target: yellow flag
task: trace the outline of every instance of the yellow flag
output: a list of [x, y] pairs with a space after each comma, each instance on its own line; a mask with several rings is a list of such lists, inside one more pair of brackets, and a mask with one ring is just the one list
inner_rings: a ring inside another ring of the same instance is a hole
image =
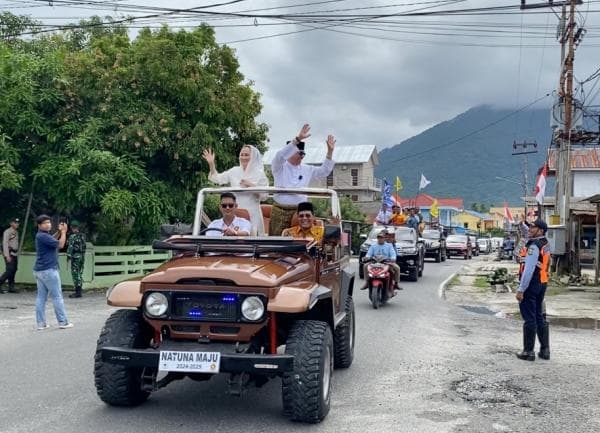
[[396, 191], [399, 191], [403, 189], [402, 183], [399, 177], [397, 175], [395, 185]]
[[431, 216], [436, 218], [439, 217], [439, 212], [438, 203], [437, 199], [434, 199], [429, 212]]

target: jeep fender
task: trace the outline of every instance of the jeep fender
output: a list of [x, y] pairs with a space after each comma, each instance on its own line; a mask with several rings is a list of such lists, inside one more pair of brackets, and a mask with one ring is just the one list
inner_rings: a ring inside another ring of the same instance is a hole
[[311, 289], [289, 286], [282, 286], [277, 292], [274, 298], [270, 299], [267, 306], [267, 311], [287, 313], [301, 313], [312, 309], [319, 300], [331, 298], [331, 290], [325, 286], [319, 285], [315, 285]]
[[133, 307], [137, 308], [141, 306], [142, 295], [140, 290], [141, 278], [119, 282], [107, 291], [107, 304], [111, 306], [120, 307]]

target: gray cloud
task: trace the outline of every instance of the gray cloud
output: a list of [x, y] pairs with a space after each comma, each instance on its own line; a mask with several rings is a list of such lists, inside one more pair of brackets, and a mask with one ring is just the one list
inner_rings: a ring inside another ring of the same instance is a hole
[[[515, 109], [556, 88], [558, 82], [560, 47], [553, 38], [546, 39], [545, 48], [519, 48], [519, 43], [543, 45], [543, 39], [530, 39], [525, 32], [536, 31], [543, 35], [544, 30], [532, 26], [549, 23], [547, 34], [552, 37], [555, 33], [556, 17], [529, 13], [521, 15], [463, 16], [406, 19], [406, 23], [443, 22], [448, 24], [485, 22], [512, 24], [517, 37], [509, 38], [502, 32], [498, 38], [443, 36], [359, 30], [339, 27], [334, 30], [366, 33], [377, 36], [430, 43], [403, 42], [373, 39], [319, 30], [285, 36], [234, 44], [244, 74], [263, 96], [264, 109], [260, 119], [270, 125], [270, 145], [277, 147], [293, 136], [304, 122], [311, 122], [314, 142], [323, 141], [328, 133], [335, 134], [340, 144], [375, 144], [381, 147], [397, 143], [476, 105], [486, 104]], [[576, 76], [583, 79], [598, 67], [594, 44], [600, 13], [588, 13], [586, 24], [590, 29], [576, 56]], [[216, 28], [217, 40], [221, 42], [305, 29], [299, 25], [262, 27]], [[418, 3], [414, 0], [378, 1], [350, 0], [308, 7], [303, 10], [324, 10], [387, 4]], [[219, 10], [237, 10], [298, 4], [290, 1], [252, 0], [229, 6]], [[519, 4], [517, 0], [500, 0], [489, 2], [470, 0], [443, 9]], [[73, 9], [40, 7], [29, 11], [35, 16], [74, 15]], [[459, 43], [516, 45], [516, 48], [460, 46]], [[416, 25], [394, 29], [421, 32], [431, 31]], [[153, 0], [143, 4], [173, 6], [173, 1]], [[197, 1], [177, 1], [177, 8], [197, 6]], [[212, 21], [216, 23], [252, 23], [251, 19], [231, 21]], [[403, 8], [387, 8], [385, 12], [415, 9], [417, 5]], [[89, 10], [74, 10], [78, 15], [90, 14]], [[549, 108], [551, 101], [548, 97], [541, 105]], [[361, 13], [378, 13], [377, 10], [365, 10]], [[579, 8], [584, 15], [588, 5]], [[139, 0], [132, 0], [128, 3], [142, 4]], [[258, 19], [259, 24], [273, 21]], [[303, 9], [288, 9], [297, 13]]]

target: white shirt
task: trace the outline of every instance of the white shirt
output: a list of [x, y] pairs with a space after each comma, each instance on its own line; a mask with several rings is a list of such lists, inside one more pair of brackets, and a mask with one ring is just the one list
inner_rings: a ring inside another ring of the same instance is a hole
[[[325, 159], [321, 166], [315, 166], [300, 164], [296, 166], [289, 163], [287, 159], [300, 151], [293, 142], [281, 149], [276, 153], [271, 165], [274, 182], [274, 187], [293, 188], [299, 188], [308, 187], [310, 183], [313, 179], [325, 179], [332, 171], [335, 164], [333, 160]], [[277, 194], [273, 197], [277, 203], [292, 206], [307, 201], [307, 196], [298, 194]]]
[[[255, 183], [258, 186], [268, 186], [268, 179], [262, 170], [258, 171], [252, 175], [247, 174], [240, 166], [236, 166], [222, 173], [209, 174], [209, 180], [218, 184], [229, 184], [233, 187], [240, 187], [241, 180], [245, 179]], [[267, 197], [261, 197], [256, 193], [249, 193], [239, 192], [235, 193], [237, 202], [239, 207], [248, 210], [252, 224], [257, 229], [251, 233], [256, 233], [260, 236], [265, 234], [262, 214], [260, 208], [260, 200]], [[218, 233], [213, 230], [212, 233]]]
[[380, 210], [375, 220], [381, 224], [389, 224], [389, 222], [392, 216], [392, 212], [388, 210], [384, 211]]
[[[223, 218], [212, 221], [207, 228], [216, 228], [220, 229], [224, 231], [229, 228], [240, 231], [244, 231], [248, 234], [250, 234], [252, 230], [251, 222], [243, 218], [238, 217], [234, 217], [232, 223], [228, 225], [224, 222]], [[223, 236], [223, 232], [214, 230], [207, 230], [205, 233], [206, 236]]]

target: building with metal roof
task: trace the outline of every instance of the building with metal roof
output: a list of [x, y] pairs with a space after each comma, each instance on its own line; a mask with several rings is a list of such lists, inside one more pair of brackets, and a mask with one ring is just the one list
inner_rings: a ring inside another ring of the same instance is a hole
[[[319, 187], [329, 187], [335, 189], [341, 197], [347, 196], [367, 214], [374, 201], [380, 200], [381, 180], [375, 177], [374, 171], [379, 162], [378, 152], [375, 145], [353, 145], [351, 146], [338, 146], [334, 149], [333, 158], [335, 165], [333, 172], [325, 181], [316, 181], [310, 186]], [[325, 160], [327, 149], [326, 144], [319, 145], [307, 143], [305, 150], [306, 154], [303, 160], [303, 164], [319, 165]], [[269, 169], [276, 152], [282, 148], [276, 148], [266, 151], [263, 157], [264, 163]]]

